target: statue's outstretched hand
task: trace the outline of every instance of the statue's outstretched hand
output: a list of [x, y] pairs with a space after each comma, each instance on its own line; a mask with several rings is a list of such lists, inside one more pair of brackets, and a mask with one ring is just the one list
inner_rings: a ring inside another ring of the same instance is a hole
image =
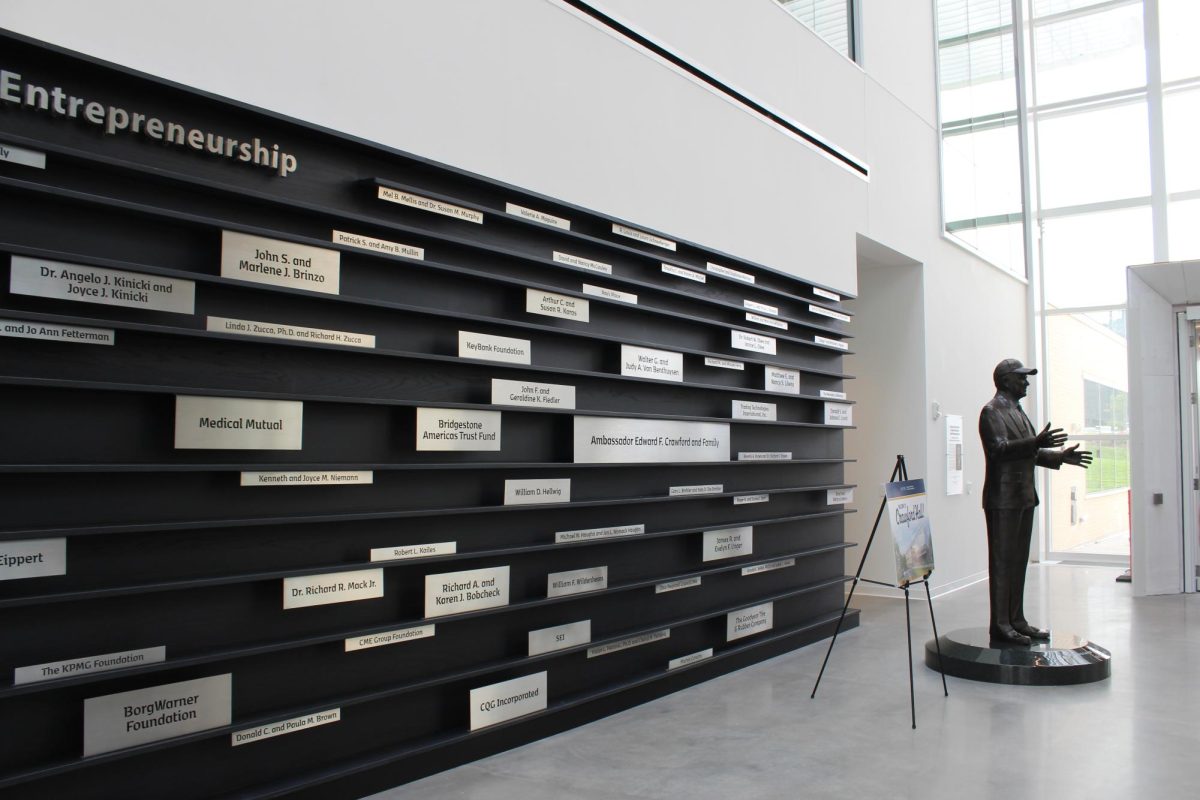
[[1035, 440], [1037, 448], [1057, 448], [1066, 443], [1068, 437], [1061, 428], [1051, 429], [1049, 422]]
[[1062, 462], [1086, 468], [1092, 463], [1092, 451], [1078, 451], [1079, 443], [1062, 451]]

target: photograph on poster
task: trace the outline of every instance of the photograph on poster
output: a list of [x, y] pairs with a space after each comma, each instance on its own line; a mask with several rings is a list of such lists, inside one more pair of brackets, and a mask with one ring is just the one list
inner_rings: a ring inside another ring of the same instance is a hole
[[888, 513], [896, 560], [898, 585], [904, 586], [928, 577], [933, 571], [934, 561], [930, 523], [927, 513], [927, 498], [923, 479], [885, 483]]

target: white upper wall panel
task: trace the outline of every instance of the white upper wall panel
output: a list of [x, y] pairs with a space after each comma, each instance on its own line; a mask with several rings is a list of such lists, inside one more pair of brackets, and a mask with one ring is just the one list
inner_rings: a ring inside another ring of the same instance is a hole
[[[202, 4], [163, 3], [152, 0], [3, 0], [0, 26], [110, 61], [509, 182], [750, 259], [848, 293], [855, 292], [855, 234], [866, 222], [867, 183], [784, 131], [552, 0], [462, 0], [453, 3], [298, 0], [211, 0]], [[861, 130], [861, 81], [858, 98], [829, 105], [825, 119], [851, 119], [844, 129]], [[747, 54], [760, 49], [745, 40], [733, 44]], [[717, 3], [697, 3], [695, 13], [716, 8]], [[841, 58], [809, 43], [806, 49]], [[843, 61], [840, 72], [858, 73]]]
[[936, 89], [934, 62], [936, 51], [932, 1], [861, 0], [863, 45], [862, 64], [868, 75], [931, 126], [937, 126]]
[[864, 72], [772, 0], [589, 0], [592, 5], [735, 89], [858, 160], [865, 159], [864, 104]]

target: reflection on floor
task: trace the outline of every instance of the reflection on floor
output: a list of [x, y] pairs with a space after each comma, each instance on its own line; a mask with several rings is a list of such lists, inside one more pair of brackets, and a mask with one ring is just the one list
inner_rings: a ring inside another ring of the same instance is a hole
[[[682, 798], [701, 800], [761, 800], [871, 797], [922, 800], [949, 798], [1195, 798], [1197, 721], [1200, 713], [1200, 594], [1132, 599], [1130, 585], [1113, 581], [1120, 569], [1045, 564], [1031, 568], [1026, 604], [1031, 621], [1087, 637], [1113, 652], [1111, 680], [1071, 687], [1009, 687], [949, 678], [950, 698], [943, 698], [939, 676], [916, 662], [917, 731], [910, 728], [903, 606], [899, 600], [862, 597], [862, 627], [840, 637], [816, 700], [808, 698], [827, 645], [820, 643], [557, 736], [374, 796], [371, 800], [616, 800]], [[979, 583], [934, 601], [942, 632], [986, 623], [987, 584]], [[915, 651], [930, 636], [923, 596], [913, 607]]]
[[1084, 542], [1064, 552], [1071, 554], [1077, 554], [1082, 556], [1089, 555], [1120, 556], [1128, 559], [1130, 552], [1130, 545], [1129, 534], [1127, 531], [1112, 534], [1093, 541]]

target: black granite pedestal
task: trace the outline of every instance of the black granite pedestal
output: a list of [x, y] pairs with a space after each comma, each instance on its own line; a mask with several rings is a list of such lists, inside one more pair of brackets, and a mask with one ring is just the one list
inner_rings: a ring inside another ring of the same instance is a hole
[[[1111, 654], [1104, 648], [1071, 634], [1052, 633], [1049, 641], [1034, 641], [1030, 646], [990, 641], [987, 627], [956, 630], [939, 637], [942, 668], [946, 675], [987, 682], [1018, 685], [1072, 685], [1104, 680], [1111, 675]], [[934, 639], [925, 645], [925, 666], [935, 670], [939, 669], [939, 654]]]

